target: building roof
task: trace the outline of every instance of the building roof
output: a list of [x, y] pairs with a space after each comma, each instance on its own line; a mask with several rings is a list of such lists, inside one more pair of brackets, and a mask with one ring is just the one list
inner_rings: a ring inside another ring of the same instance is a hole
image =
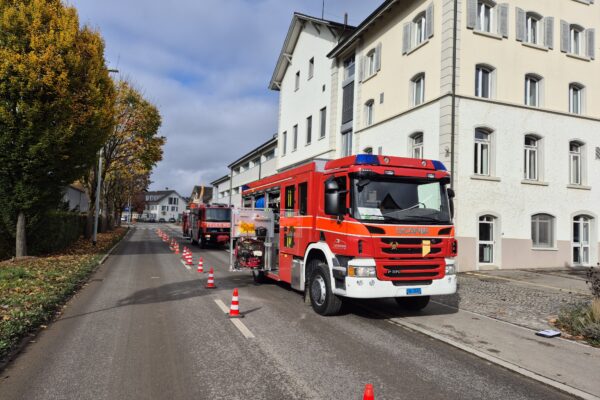
[[166, 197], [174, 193], [178, 196], [183, 199], [183, 196], [179, 195], [175, 190], [165, 190], [163, 191], [149, 191], [144, 193], [144, 199], [146, 199], [148, 195], [149, 196], [158, 196], [158, 199], [156, 200], [147, 201], [147, 202], [152, 203], [157, 203], [161, 201]]
[[337, 57], [351, 46], [366, 31], [377, 21], [396, 5], [401, 3], [399, 0], [386, 0], [373, 12], [355, 28], [353, 32], [341, 40], [338, 44], [327, 56], [331, 58]]
[[269, 89], [274, 90], [279, 90], [282, 81], [288, 66], [291, 64], [292, 55], [303, 27], [307, 23], [311, 23], [315, 25], [320, 25], [330, 30], [334, 36], [339, 37], [348, 32], [353, 30], [354, 27], [340, 23], [310, 16], [295, 12], [293, 15], [288, 31], [277, 61], [276, 66], [269, 84]]
[[225, 175], [211, 182], [211, 185], [215, 186], [220, 183], [224, 182], [230, 179], [230, 175], [228, 174]]
[[277, 134], [274, 134], [272, 138], [257, 147], [236, 160], [228, 165], [230, 169], [236, 165], [241, 163], [255, 156], [262, 151], [274, 145], [277, 146]]

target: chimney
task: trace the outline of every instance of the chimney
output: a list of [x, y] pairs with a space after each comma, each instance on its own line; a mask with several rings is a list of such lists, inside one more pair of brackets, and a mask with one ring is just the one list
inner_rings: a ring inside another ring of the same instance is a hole
[[347, 26], [348, 24], [348, 13], [346, 13], [348, 12], [344, 13], [344, 25]]

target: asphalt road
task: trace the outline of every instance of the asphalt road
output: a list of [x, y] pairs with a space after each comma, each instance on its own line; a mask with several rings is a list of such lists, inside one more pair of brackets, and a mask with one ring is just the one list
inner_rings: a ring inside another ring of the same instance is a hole
[[[305, 304], [301, 295], [281, 284], [254, 285], [250, 273], [228, 273], [228, 253], [222, 250], [199, 250], [193, 247], [195, 257], [203, 255], [206, 267], [215, 267], [217, 290], [204, 289], [207, 275], [186, 269], [157, 237], [151, 225], [140, 225], [95, 274], [88, 285], [69, 303], [62, 317], [42, 333], [0, 375], [0, 399], [344, 399], [361, 399], [365, 382], [374, 384], [376, 399], [565, 399], [570, 397], [437, 341], [398, 326], [366, 310], [363, 303], [351, 303], [340, 317], [321, 317]], [[229, 305], [233, 287], [239, 288], [244, 330], [227, 318], [215, 299]], [[392, 302], [383, 300], [368, 304], [391, 310]]]

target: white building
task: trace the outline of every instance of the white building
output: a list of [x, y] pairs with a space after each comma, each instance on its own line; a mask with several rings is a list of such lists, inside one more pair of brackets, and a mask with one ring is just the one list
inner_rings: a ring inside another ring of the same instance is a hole
[[270, 139], [253, 150], [247, 153], [235, 161], [228, 165], [230, 173], [212, 182], [213, 190], [213, 203], [229, 204], [237, 207], [241, 207], [241, 197], [242, 187], [249, 183], [276, 173], [277, 143], [277, 134]]
[[141, 219], [149, 221], [154, 221], [158, 222], [162, 219], [166, 222], [173, 220], [180, 221], [183, 212], [186, 208], [186, 200], [174, 190], [166, 190], [164, 191], [154, 191], [145, 193], [145, 200], [146, 204]]
[[[600, 167], [600, 65], [596, 57], [595, 31], [600, 25], [600, 5], [588, 0], [517, 0], [500, 3], [490, 0], [458, 0], [455, 60], [453, 33], [454, 0], [387, 0], [355, 29], [335, 26], [326, 21], [295, 14], [269, 88], [280, 90], [278, 170], [312, 158], [333, 158], [364, 152], [442, 160], [452, 171], [457, 198], [456, 221], [461, 271], [485, 268], [557, 267], [595, 264], [599, 261]], [[319, 142], [319, 110], [327, 109], [325, 138]]]
[[334, 22], [295, 13], [292, 20], [268, 88], [280, 92], [279, 103], [278, 135], [279, 139], [278, 147], [279, 155], [277, 169], [282, 170], [313, 158], [331, 158], [335, 144], [335, 135], [330, 135], [330, 127], [334, 126], [329, 119], [329, 112], [331, 105], [336, 103], [332, 97], [331, 74], [331, 61], [327, 56], [342, 37], [352, 31], [352, 27]]

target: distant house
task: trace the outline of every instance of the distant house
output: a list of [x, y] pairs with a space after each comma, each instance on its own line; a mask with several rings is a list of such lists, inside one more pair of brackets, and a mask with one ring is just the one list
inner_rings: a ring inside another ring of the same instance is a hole
[[196, 204], [207, 204], [212, 202], [213, 196], [213, 186], [201, 186], [197, 185], [196, 187], [195, 185], [188, 201], [189, 205]]
[[166, 190], [162, 191], [153, 191], [144, 193], [145, 199], [145, 207], [141, 218], [147, 220], [154, 220], [159, 221], [161, 218], [167, 221], [172, 218], [176, 220], [180, 220], [183, 212], [186, 208], [186, 199], [173, 190]]
[[78, 183], [74, 183], [65, 188], [65, 192], [63, 196], [63, 200], [65, 204], [68, 204], [69, 211], [73, 211], [77, 212], [86, 213], [89, 209], [89, 199], [87, 194], [82, 186]]

